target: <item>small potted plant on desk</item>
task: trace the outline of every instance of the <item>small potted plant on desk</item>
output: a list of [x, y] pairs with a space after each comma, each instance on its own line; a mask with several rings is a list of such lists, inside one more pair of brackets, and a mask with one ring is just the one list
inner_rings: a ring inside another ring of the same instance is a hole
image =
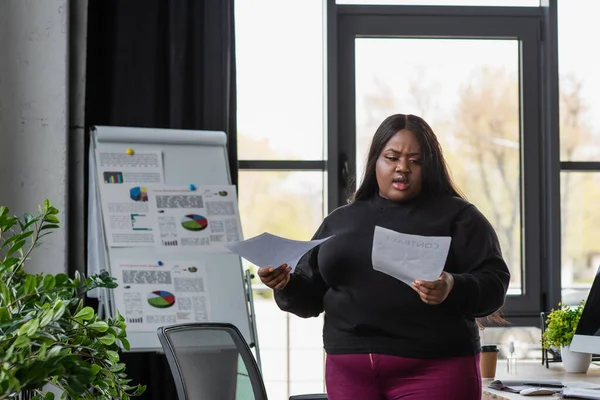
[[122, 317], [101, 319], [91, 307], [84, 306], [84, 296], [86, 292], [98, 287], [115, 288], [117, 283], [106, 272], [85, 278], [76, 273], [74, 279], [64, 274], [29, 274], [24, 271], [25, 264], [43, 236], [59, 227], [58, 210], [46, 200], [38, 215], [27, 214], [21, 219], [9, 215], [8, 207], [0, 207], [0, 399], [54, 399], [53, 391], [47, 391], [48, 385], [56, 387], [62, 394], [62, 399], [124, 399], [141, 394], [145, 388], [141, 386], [131, 386], [124, 371], [125, 365], [119, 362], [119, 343], [127, 349], [126, 327]]
[[583, 300], [575, 307], [573, 307], [560, 303], [557, 310], [553, 310], [547, 315], [546, 322], [546, 327], [542, 335], [542, 345], [544, 349], [555, 348], [560, 349], [562, 362], [567, 373], [586, 373], [591, 363], [592, 355], [587, 353], [573, 352], [569, 347], [576, 330], [577, 326], [583, 310], [584, 302]]

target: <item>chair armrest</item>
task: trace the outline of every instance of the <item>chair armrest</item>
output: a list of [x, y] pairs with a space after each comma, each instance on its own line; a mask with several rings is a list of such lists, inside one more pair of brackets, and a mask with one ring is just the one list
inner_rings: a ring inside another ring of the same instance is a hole
[[298, 395], [290, 396], [289, 400], [327, 400], [328, 398], [326, 394], [304, 394], [302, 395]]

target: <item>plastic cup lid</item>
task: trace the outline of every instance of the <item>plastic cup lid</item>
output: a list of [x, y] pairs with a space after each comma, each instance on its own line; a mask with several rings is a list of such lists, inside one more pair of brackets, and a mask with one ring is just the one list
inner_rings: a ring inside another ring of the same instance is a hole
[[498, 352], [498, 346], [496, 345], [482, 345], [481, 348], [482, 352]]

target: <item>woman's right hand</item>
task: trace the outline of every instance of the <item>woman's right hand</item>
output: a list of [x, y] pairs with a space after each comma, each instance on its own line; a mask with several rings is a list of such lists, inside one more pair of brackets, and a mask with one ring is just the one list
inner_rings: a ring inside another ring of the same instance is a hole
[[291, 273], [290, 275], [291, 267], [285, 264], [277, 268], [267, 267], [259, 268], [257, 272], [258, 275], [263, 284], [274, 290], [278, 290], [282, 289], [286, 286], [290, 279]]

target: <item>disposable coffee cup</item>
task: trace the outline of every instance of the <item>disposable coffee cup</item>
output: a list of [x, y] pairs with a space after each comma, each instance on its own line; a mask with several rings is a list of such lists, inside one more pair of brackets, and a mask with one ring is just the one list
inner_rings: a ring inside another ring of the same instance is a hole
[[480, 363], [481, 377], [484, 379], [492, 379], [495, 377], [499, 350], [497, 345], [485, 345], [481, 347]]

